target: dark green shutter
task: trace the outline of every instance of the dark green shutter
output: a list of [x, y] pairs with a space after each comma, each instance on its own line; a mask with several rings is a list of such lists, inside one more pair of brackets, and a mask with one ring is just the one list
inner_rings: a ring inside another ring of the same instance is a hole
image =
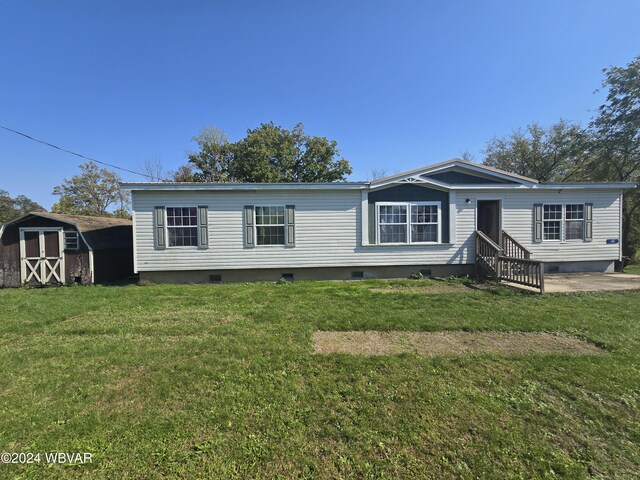
[[155, 206], [154, 209], [154, 229], [155, 233], [154, 238], [154, 249], [165, 249], [167, 245], [165, 235], [165, 207], [161, 206]]
[[376, 222], [377, 224], [375, 204], [373, 203], [369, 203], [368, 208], [368, 226], [369, 244], [376, 244]]
[[198, 248], [203, 249], [207, 249], [209, 245], [208, 230], [208, 206], [197, 206], [198, 214]]
[[533, 242], [538, 243], [542, 242], [543, 238], [543, 204], [534, 204], [533, 209]]
[[250, 248], [255, 247], [254, 228], [254, 205], [245, 205], [243, 215], [244, 239], [244, 246]]
[[585, 229], [585, 233], [584, 240], [590, 243], [593, 239], [593, 203], [587, 203], [584, 207]]
[[285, 223], [286, 227], [285, 244], [288, 246], [295, 246], [295, 205], [286, 205], [285, 208]]

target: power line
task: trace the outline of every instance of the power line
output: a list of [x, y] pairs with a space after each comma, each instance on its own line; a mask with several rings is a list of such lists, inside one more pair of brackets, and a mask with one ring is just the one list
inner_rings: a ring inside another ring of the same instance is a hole
[[53, 144], [36, 138], [19, 131], [0, 125], [0, 129], [1, 128], [5, 130], [16, 134], [26, 138], [33, 141], [40, 143], [53, 148], [99, 164], [130, 173], [148, 178], [153, 180], [153, 176], [131, 170], [115, 165], [92, 158], [58, 146]]

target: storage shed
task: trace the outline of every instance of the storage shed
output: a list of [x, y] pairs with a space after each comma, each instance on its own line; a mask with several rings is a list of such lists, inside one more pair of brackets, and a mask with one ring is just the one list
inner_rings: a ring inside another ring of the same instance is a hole
[[129, 277], [133, 274], [133, 244], [132, 221], [116, 218], [56, 214], [41, 212], [32, 212], [5, 224], [0, 229], [0, 287], [16, 287], [22, 285], [31, 285], [35, 286], [103, 283]]

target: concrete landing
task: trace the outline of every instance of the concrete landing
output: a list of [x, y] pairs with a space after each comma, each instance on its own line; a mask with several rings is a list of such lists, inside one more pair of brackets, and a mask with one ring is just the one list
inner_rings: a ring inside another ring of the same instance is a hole
[[640, 275], [617, 273], [573, 273], [569, 274], [545, 274], [545, 293], [566, 293], [575, 292], [606, 291], [623, 290], [640, 289]]

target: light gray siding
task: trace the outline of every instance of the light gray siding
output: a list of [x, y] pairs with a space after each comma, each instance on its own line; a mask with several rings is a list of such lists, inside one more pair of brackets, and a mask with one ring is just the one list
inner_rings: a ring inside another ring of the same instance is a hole
[[[620, 191], [614, 190], [566, 190], [564, 191], [551, 191], [513, 192], [504, 203], [504, 229], [531, 251], [534, 259], [546, 262], [603, 260], [618, 260], [620, 256], [621, 239], [620, 234]], [[593, 203], [593, 240], [589, 242], [580, 241], [552, 242], [544, 240], [540, 243], [533, 243], [532, 227], [533, 203], [553, 204], [582, 203]], [[606, 239], [618, 239], [620, 243], [616, 244], [607, 244]]]
[[[477, 200], [488, 199], [502, 200], [502, 228], [533, 253], [532, 259], [548, 262], [605, 260], [618, 260], [620, 256], [620, 244], [607, 244], [606, 239], [620, 239], [620, 192], [616, 190], [588, 190], [569, 190], [559, 191], [541, 190], [480, 192], [474, 191], [458, 191], [458, 233], [472, 231], [475, 220], [475, 206]], [[539, 203], [546, 204], [593, 203], [593, 238], [592, 242], [576, 241], [543, 241], [539, 243], [533, 243], [533, 205]], [[471, 199], [471, 205], [465, 204], [465, 199]], [[471, 209], [473, 216], [468, 215]], [[470, 245], [471, 251], [475, 247]]]
[[[501, 199], [503, 206], [503, 228], [533, 252], [533, 257], [545, 261], [614, 260], [619, 258], [619, 245], [606, 245], [606, 239], [619, 237], [619, 192], [614, 190], [558, 192], [554, 191], [504, 191], [498, 192], [458, 191], [456, 196], [455, 243], [439, 245], [391, 246], [363, 246], [361, 222], [362, 197], [359, 190], [306, 191], [227, 191], [219, 192], [175, 191], [132, 191], [135, 228], [135, 255], [137, 271], [205, 270], [354, 266], [424, 265], [473, 263], [474, 253], [475, 207], [477, 199]], [[593, 242], [532, 243], [532, 204], [541, 203], [593, 203], [594, 231]], [[209, 248], [205, 250], [194, 247], [179, 247], [154, 250], [153, 216], [154, 206], [208, 206]], [[295, 205], [295, 246], [260, 246], [245, 248], [243, 238], [243, 210], [245, 205]]]

